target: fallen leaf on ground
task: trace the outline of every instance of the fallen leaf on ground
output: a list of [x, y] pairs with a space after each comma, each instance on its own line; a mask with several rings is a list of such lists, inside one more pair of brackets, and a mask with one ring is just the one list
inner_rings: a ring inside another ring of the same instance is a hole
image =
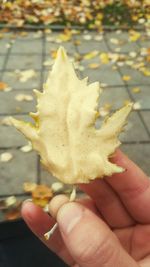
[[40, 184], [42, 185], [37, 185], [33, 191], [32, 192], [32, 198], [34, 203], [42, 207], [44, 207], [47, 203], [48, 205], [48, 203], [53, 196], [53, 193], [51, 188], [45, 185], [44, 185]]
[[7, 89], [8, 88], [8, 84], [3, 82], [0, 82], [0, 91], [3, 91]]
[[141, 108], [141, 104], [139, 102], [135, 102], [133, 105], [133, 110], [140, 110]]
[[84, 55], [83, 58], [87, 60], [91, 59], [97, 56], [98, 55], [98, 51], [94, 50]]
[[60, 182], [54, 182], [53, 184], [52, 182], [51, 188], [54, 194], [55, 193], [62, 192], [64, 189], [64, 184]]
[[10, 196], [5, 199], [6, 207], [8, 208], [12, 206], [16, 205], [17, 201], [16, 197], [14, 196]]
[[141, 36], [140, 32], [134, 31], [135, 30], [130, 30], [129, 33], [129, 40], [132, 42], [136, 42]]
[[7, 213], [6, 211], [4, 215], [6, 220], [14, 220], [20, 218], [21, 218], [21, 213], [20, 208], [15, 208], [17, 209], [8, 210]]
[[21, 147], [20, 150], [25, 153], [27, 153], [31, 151], [32, 151], [32, 146], [30, 141], [29, 144]]
[[17, 102], [28, 101], [32, 101], [33, 100], [33, 96], [28, 94], [18, 94], [15, 96], [15, 100], [19, 101]]
[[12, 125], [11, 120], [12, 117], [10, 116], [6, 116], [8, 117], [4, 117], [1, 121], [0, 119], [0, 125], [11, 126]]
[[31, 69], [27, 70], [21, 71], [20, 70], [16, 70], [15, 73], [18, 77], [20, 82], [24, 83], [25, 82], [32, 78], [37, 76], [37, 72], [36, 74], [35, 70]]
[[12, 160], [13, 156], [12, 154], [8, 152], [3, 152], [5, 153], [0, 154], [0, 161], [3, 162], [7, 162], [11, 160]]
[[37, 186], [37, 184], [35, 183], [29, 182], [25, 182], [23, 185], [23, 190], [27, 193], [32, 193], [35, 189]]
[[91, 63], [87, 65], [89, 66], [88, 67], [91, 69], [96, 69], [100, 67], [100, 63]]
[[134, 87], [133, 89], [132, 87], [132, 92], [136, 94], [136, 93], [140, 93], [141, 91], [142, 90], [138, 87]]
[[130, 81], [132, 79], [131, 76], [127, 75], [125, 75], [122, 77], [123, 81]]
[[99, 56], [102, 64], [108, 64], [109, 62], [109, 57], [108, 53], [101, 53]]
[[83, 35], [83, 39], [87, 41], [92, 40], [92, 35], [86, 34], [88, 35]]

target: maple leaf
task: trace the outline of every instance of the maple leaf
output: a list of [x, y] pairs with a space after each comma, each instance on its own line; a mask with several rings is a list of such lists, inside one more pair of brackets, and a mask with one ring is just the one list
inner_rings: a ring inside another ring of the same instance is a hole
[[126, 119], [132, 108], [132, 104], [129, 103], [104, 121], [100, 129], [95, 129], [95, 122], [97, 118], [98, 101], [101, 90], [98, 82], [87, 84], [87, 78], [79, 80], [72, 65], [67, 56], [64, 48], [60, 47], [58, 51], [56, 60], [45, 84], [43, 92], [35, 91], [37, 98], [37, 113], [31, 113], [32, 118], [35, 120], [35, 124], [26, 123], [13, 118], [12, 122], [16, 128], [22, 132], [32, 143], [33, 148], [40, 154], [42, 163], [45, 165], [46, 169], [64, 183], [68, 184], [87, 183], [91, 180], [104, 177], [105, 175], [109, 176], [115, 173], [119, 173], [124, 170], [120, 167], [110, 162], [109, 158], [120, 144], [118, 139], [118, 135], [123, 129], [126, 123]]

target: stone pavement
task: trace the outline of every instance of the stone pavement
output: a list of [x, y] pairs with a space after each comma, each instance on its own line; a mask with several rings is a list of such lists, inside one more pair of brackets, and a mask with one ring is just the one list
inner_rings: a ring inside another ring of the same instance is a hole
[[[66, 48], [71, 58], [76, 58], [80, 59], [77, 71], [80, 77], [89, 76], [89, 81], [100, 81], [101, 85], [104, 89], [103, 95], [100, 102], [101, 107], [109, 107], [112, 103], [112, 111], [122, 106], [124, 102], [130, 100], [136, 103], [135, 108], [130, 117], [127, 127], [128, 131], [120, 137], [123, 142], [122, 150], [144, 170], [150, 176], [150, 79], [150, 75], [145, 75], [135, 68], [131, 68], [132, 62], [136, 60], [136, 64], [142, 61], [141, 50], [150, 48], [150, 41], [143, 31], [141, 34], [142, 37], [135, 42], [129, 42], [129, 36], [128, 32], [111, 31], [101, 35], [94, 32], [90, 33], [80, 33], [73, 35], [72, 39], [65, 42], [59, 40], [58, 35], [61, 33], [35, 32], [30, 32], [27, 34], [15, 34], [11, 32], [5, 33], [4, 37], [0, 40], [0, 81], [6, 83], [12, 90], [5, 91], [1, 89], [0, 94], [0, 154], [7, 151], [13, 154], [13, 159], [7, 162], [0, 162], [0, 196], [13, 195], [13, 194], [20, 195], [23, 193], [23, 183], [29, 181], [50, 184], [54, 179], [44, 170], [40, 164], [38, 155], [33, 151], [26, 153], [21, 151], [20, 148], [28, 143], [23, 136], [12, 127], [4, 124], [3, 119], [9, 115], [25, 120], [29, 121], [28, 112], [35, 110], [35, 100], [29, 101], [17, 101], [15, 97], [19, 94], [24, 94], [33, 95], [32, 89], [42, 89], [42, 85], [46, 78], [52, 59], [53, 55], [60, 44]], [[19, 73], [29, 69], [34, 70], [36, 74], [25, 82], [21, 81]], [[108, 53], [121, 55], [122, 60], [108, 60]], [[100, 66], [91, 64], [99, 64], [100, 61], [99, 54], [94, 57], [89, 54], [95, 50], [102, 54], [102, 63]], [[124, 80], [123, 76], [128, 76]]]

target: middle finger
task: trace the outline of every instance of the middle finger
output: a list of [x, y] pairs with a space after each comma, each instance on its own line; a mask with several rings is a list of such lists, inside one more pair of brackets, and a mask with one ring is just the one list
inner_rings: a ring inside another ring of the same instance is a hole
[[120, 199], [117, 195], [109, 185], [104, 179], [98, 179], [93, 181], [88, 184], [82, 184], [78, 186], [93, 199], [99, 211], [102, 215], [105, 220], [109, 225], [110, 227], [114, 228], [118, 227], [119, 228], [130, 226], [134, 224], [135, 222], [131, 216], [129, 214]]

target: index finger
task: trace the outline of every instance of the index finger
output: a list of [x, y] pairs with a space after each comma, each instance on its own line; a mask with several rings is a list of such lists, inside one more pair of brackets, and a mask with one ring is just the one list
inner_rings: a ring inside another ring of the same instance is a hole
[[106, 177], [105, 180], [113, 189], [119, 196], [122, 202], [123, 202], [131, 216], [137, 221], [143, 223], [150, 223], [150, 212], [148, 212], [150, 209], [150, 181], [146, 174], [134, 163], [123, 153], [119, 150], [117, 150], [114, 156], [111, 161], [116, 164], [122, 167], [126, 170], [125, 172], [118, 174], [114, 174], [114, 175], [110, 177]]

